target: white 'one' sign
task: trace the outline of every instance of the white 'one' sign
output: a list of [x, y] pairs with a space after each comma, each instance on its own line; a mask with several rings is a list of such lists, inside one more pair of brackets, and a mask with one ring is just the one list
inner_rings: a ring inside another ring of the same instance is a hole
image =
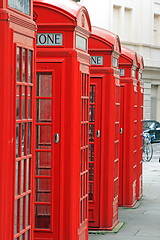
[[91, 56], [91, 65], [103, 65], [103, 56]]
[[62, 44], [62, 33], [37, 33], [37, 41], [36, 45], [46, 46], [50, 45], [48, 46], [61, 46]]

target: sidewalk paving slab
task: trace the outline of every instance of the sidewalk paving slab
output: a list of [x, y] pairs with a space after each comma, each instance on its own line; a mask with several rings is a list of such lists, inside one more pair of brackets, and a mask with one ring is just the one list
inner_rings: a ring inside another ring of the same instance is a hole
[[119, 207], [119, 217], [120, 223], [123, 223], [121, 227], [119, 227], [118, 231], [108, 232], [108, 231], [96, 234], [90, 233], [89, 236], [89, 240], [160, 240], [160, 166], [159, 159], [160, 153], [156, 154], [160, 147], [160, 144], [153, 144], [154, 152], [153, 159], [149, 162], [143, 162], [143, 197], [139, 200], [134, 208], [126, 208]]

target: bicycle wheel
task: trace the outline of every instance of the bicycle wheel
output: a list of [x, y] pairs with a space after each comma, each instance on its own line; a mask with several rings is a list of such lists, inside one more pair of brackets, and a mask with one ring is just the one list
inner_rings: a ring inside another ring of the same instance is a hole
[[149, 162], [152, 158], [153, 154], [153, 147], [151, 143], [147, 143], [144, 145], [143, 152], [143, 161]]

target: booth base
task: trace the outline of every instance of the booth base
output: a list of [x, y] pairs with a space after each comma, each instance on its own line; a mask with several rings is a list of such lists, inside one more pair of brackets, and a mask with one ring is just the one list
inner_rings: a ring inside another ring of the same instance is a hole
[[139, 200], [138, 202], [136, 202], [133, 206], [129, 207], [131, 206], [119, 206], [119, 208], [126, 209], [135, 209], [139, 207], [141, 203], [140, 202]]
[[101, 229], [103, 230], [97, 230], [99, 231], [95, 230], [89, 230], [89, 234], [100, 234], [104, 235], [102, 234], [112, 233], [116, 233], [121, 229], [124, 224], [124, 222], [118, 222], [118, 224], [111, 230], [107, 230], [103, 229], [105, 230]]

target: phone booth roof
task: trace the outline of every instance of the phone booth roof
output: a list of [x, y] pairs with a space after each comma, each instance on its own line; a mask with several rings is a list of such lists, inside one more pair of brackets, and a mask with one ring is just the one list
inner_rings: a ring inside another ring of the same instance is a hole
[[120, 41], [119, 36], [105, 29], [98, 27], [93, 26], [92, 28], [92, 32], [90, 38], [94, 38], [98, 40], [102, 43], [104, 44], [98, 46], [98, 45], [93, 47], [92, 44], [91, 45], [89, 40], [89, 47], [90, 49], [94, 49], [98, 50], [96, 49], [102, 50], [100, 49], [105, 47], [106, 50], [106, 45], [107, 45], [109, 50], [119, 52], [117, 53], [121, 53], [121, 45]]
[[120, 57], [119, 64], [128, 65], [134, 66], [133, 65], [137, 67], [138, 66], [137, 53], [133, 50], [126, 47], [122, 46], [121, 56]]
[[[91, 32], [91, 25], [89, 15], [87, 9], [83, 6], [71, 0], [66, 0], [62, 1], [58, 0], [34, 0], [34, 5], [43, 7], [44, 22], [48, 23], [59, 26], [64, 26], [69, 25], [77, 27], [78, 26], [82, 28], [84, 30]], [[48, 8], [49, 9], [54, 13], [52, 14], [51, 15], [51, 11], [49, 16], [47, 19], [45, 12]], [[35, 16], [35, 18], [37, 17], [39, 16]]]

